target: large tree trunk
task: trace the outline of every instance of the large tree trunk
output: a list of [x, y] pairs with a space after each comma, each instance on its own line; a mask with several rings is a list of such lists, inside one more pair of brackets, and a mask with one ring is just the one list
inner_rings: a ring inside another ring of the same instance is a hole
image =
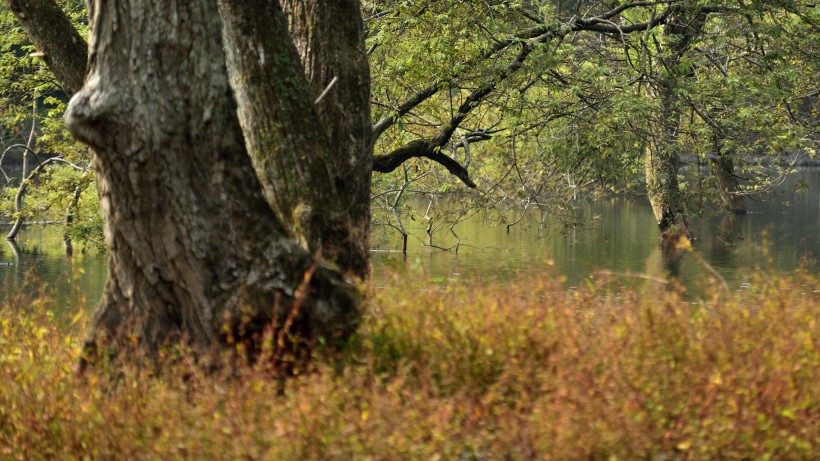
[[[325, 94], [315, 106], [331, 152], [331, 168], [332, 180], [342, 198], [341, 209], [349, 217], [351, 242], [358, 247], [349, 251], [351, 259], [346, 265], [356, 272], [367, 271], [368, 260], [371, 188], [371, 174], [373, 159], [370, 94], [370, 70], [364, 42], [365, 37], [359, 0], [280, 0], [282, 7], [288, 18], [288, 26], [294, 43], [300, 55], [312, 98], [316, 99]], [[364, 258], [355, 258], [358, 253]]]
[[[365, 277], [368, 271], [367, 225], [370, 215], [360, 213], [369, 210], [369, 185], [370, 175], [369, 154], [356, 137], [332, 132], [340, 124], [342, 132], [359, 132], [369, 129], [368, 104], [363, 107], [346, 107], [349, 112], [336, 114], [338, 119], [319, 118], [301, 65], [297, 51], [290, 38], [282, 9], [276, 0], [220, 0], [220, 10], [223, 20], [223, 33], [232, 85], [239, 103], [239, 116], [253, 160], [267, 194], [280, 216], [292, 218], [289, 230], [313, 251], [321, 250], [324, 257], [346, 272]], [[364, 91], [366, 102], [369, 92], [366, 85], [353, 87], [341, 85], [333, 90], [336, 97], [329, 97], [319, 105], [340, 99], [356, 99]], [[347, 12], [344, 22], [360, 23], [360, 12], [356, 9]], [[336, 156], [355, 149], [357, 156], [346, 162]], [[335, 47], [323, 58], [334, 62]], [[332, 125], [330, 131], [322, 129], [326, 122]], [[360, 190], [347, 187], [347, 183], [359, 186]], [[352, 119], [357, 125], [342, 123]], [[344, 94], [354, 90], [354, 95]], [[336, 36], [334, 41], [345, 38]]]
[[[84, 88], [72, 98], [65, 117], [68, 130], [91, 147], [110, 254], [109, 280], [94, 316], [89, 342], [91, 349], [103, 342], [114, 347], [135, 337], [140, 347], [152, 349], [169, 342], [187, 341], [201, 352], [220, 345], [226, 322], [236, 331], [252, 336], [267, 324], [280, 329], [289, 313], [298, 312], [292, 331], [307, 335], [344, 335], [353, 330], [358, 314], [355, 290], [334, 271], [315, 266], [310, 255], [290, 238], [265, 199], [246, 150], [229, 85], [216, 0], [153, 0], [123, 0], [116, 2], [91, 1], [88, 6], [91, 24], [89, 73]], [[312, 184], [319, 189], [328, 184]]]
[[[315, 85], [322, 85], [322, 71], [343, 75], [322, 104], [324, 117], [320, 120], [312, 101], [317, 97], [308, 88], [302, 66], [293, 66], [293, 58], [298, 54], [288, 34], [282, 10], [277, 0], [255, 0], [247, 2], [227, 0], [220, 3], [232, 85], [238, 100], [240, 120], [254, 165], [269, 201], [285, 222], [288, 231], [313, 253], [320, 249], [324, 258], [346, 273], [366, 278], [368, 271], [369, 200], [372, 153], [369, 143], [369, 67], [364, 51], [362, 28], [358, 2], [332, 2], [318, 8], [331, 7], [333, 14], [315, 14], [303, 20], [318, 21], [331, 20], [334, 24], [320, 26], [305, 22], [302, 27], [327, 32], [310, 38], [322, 52], [311, 59]], [[39, 49], [45, 52], [45, 59], [70, 96], [82, 87], [88, 47], [53, 0], [24, 1], [6, 0]], [[335, 25], [337, 17], [345, 17], [344, 26]], [[311, 184], [326, 184], [330, 187], [314, 188]], [[317, 6], [311, 2], [310, 10], [316, 11]]]

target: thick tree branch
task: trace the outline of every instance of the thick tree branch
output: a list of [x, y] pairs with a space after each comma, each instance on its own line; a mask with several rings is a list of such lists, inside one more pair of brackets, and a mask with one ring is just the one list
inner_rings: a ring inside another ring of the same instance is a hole
[[408, 159], [421, 157], [427, 158], [441, 164], [452, 174], [460, 179], [466, 185], [471, 188], [475, 188], [476, 184], [470, 179], [468, 171], [455, 160], [441, 152], [440, 146], [434, 144], [431, 140], [419, 139], [411, 142], [393, 151], [390, 154], [374, 157], [373, 170], [382, 173], [388, 173], [393, 171]]
[[449, 142], [458, 127], [475, 107], [494, 90], [496, 86], [522, 67], [525, 59], [534, 48], [525, 45], [512, 62], [505, 68], [490, 82], [472, 92], [459, 107], [457, 111], [436, 137], [430, 139], [413, 141], [384, 156], [375, 156], [374, 161], [374, 171], [385, 173], [392, 171], [405, 161], [415, 157], [425, 157], [442, 164], [452, 174], [459, 178], [470, 188], [476, 188], [475, 183], [469, 178], [469, 174], [466, 168], [450, 157], [441, 152], [442, 148]]
[[88, 54], [88, 45], [71, 23], [69, 19], [54, 0], [6, 0], [6, 3], [38, 50], [43, 53], [45, 62], [60, 82], [63, 89], [67, 94], [72, 95], [82, 87], [85, 77]]
[[389, 128], [394, 124], [397, 119], [406, 114], [442, 89], [446, 87], [448, 82], [457, 78], [467, 71], [498, 53], [517, 43], [528, 40], [540, 38], [544, 40], [551, 38], [560, 28], [560, 24], [544, 24], [527, 29], [504, 40], [499, 40], [491, 47], [477, 56], [455, 67], [449, 78], [439, 80], [432, 84], [422, 89], [410, 97], [396, 109], [386, 114], [374, 125], [372, 138], [374, 142]]
[[480, 88], [472, 92], [459, 107], [456, 113], [440, 133], [433, 141], [437, 146], [443, 146], [449, 141], [456, 129], [464, 120], [471, 111], [492, 92], [499, 83], [505, 80], [512, 74], [519, 70], [523, 65], [525, 59], [532, 51], [534, 47], [528, 46], [524, 46], [513, 61], [504, 69], [491, 81]]
[[648, 29], [651, 29], [663, 23], [670, 15], [675, 7], [670, 7], [665, 10], [648, 21], [621, 26], [616, 25], [603, 17], [579, 18], [574, 26], [574, 31], [589, 31], [601, 33], [616, 34], [626, 34], [636, 32], [644, 32]]
[[446, 86], [446, 82], [441, 81], [424, 88], [409, 98], [397, 108], [384, 116], [374, 125], [371, 138], [374, 142], [389, 128], [394, 124], [397, 119], [408, 113], [414, 108], [434, 95], [441, 89]]

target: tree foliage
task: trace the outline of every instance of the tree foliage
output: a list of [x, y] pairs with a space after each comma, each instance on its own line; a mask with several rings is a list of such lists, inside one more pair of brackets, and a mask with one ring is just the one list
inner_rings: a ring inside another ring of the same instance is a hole
[[[712, 178], [702, 175], [710, 155], [725, 152], [736, 167], [735, 175], [753, 180], [742, 185], [744, 195], [766, 190], [791, 169], [795, 153], [814, 155], [817, 144], [819, 12], [805, 0], [740, 2], [732, 0], [618, 1], [578, 0], [570, 2], [498, 0], [484, 2], [387, 0], [361, 2], [371, 69], [375, 156], [374, 198], [377, 221], [397, 225], [398, 208], [409, 198], [458, 191], [467, 203], [505, 214], [509, 207], [537, 205], [548, 209], [564, 203], [582, 190], [598, 191], [632, 189], [643, 182], [643, 160], [661, 117], [670, 109], [659, 92], [670, 74], [676, 76], [674, 94], [681, 114], [673, 151], [692, 167], [680, 171], [680, 187], [692, 214], [709, 208], [717, 198]], [[24, 142], [34, 100], [40, 104], [38, 151], [61, 155], [77, 164], [84, 164], [86, 153], [65, 135], [59, 117], [65, 97], [8, 11], [2, 11], [1, 63], [3, 148]], [[63, 180], [28, 196], [26, 216], [54, 210], [49, 219], [57, 219], [80, 182], [81, 173], [65, 171]], [[667, 33], [673, 18], [700, 16], [703, 26], [683, 25], [692, 33], [682, 49], [678, 38]], [[75, 0], [60, 3], [82, 32], [85, 26], [83, 4]], [[6, 212], [16, 190], [6, 190]], [[671, 58], [675, 52], [681, 54], [670, 68]]]
[[[548, 207], [576, 194], [579, 186], [600, 190], [621, 189], [643, 172], [642, 160], [671, 106], [661, 95], [674, 77], [675, 87], [669, 90], [680, 115], [675, 118], [674, 139], [665, 139], [672, 165], [684, 161], [694, 167], [680, 171], [680, 188], [693, 214], [717, 198], [711, 179], [700, 174], [712, 153], [727, 152], [739, 166], [735, 174], [754, 179], [744, 185], [744, 194], [762, 190], [791, 168], [795, 154], [814, 155], [817, 143], [817, 9], [806, 2], [740, 2], [728, 1], [608, 2], [582, 1], [564, 3], [513, 1], [468, 3], [452, 1], [412, 2], [370, 2], [365, 8], [374, 77], [374, 112], [387, 128], [377, 143], [377, 154], [405, 144], [439, 135], [471, 95], [488, 83], [496, 85], [459, 120], [459, 131], [439, 149], [461, 160], [465, 137], [471, 140], [469, 171], [479, 186], [474, 198], [492, 203], [537, 204]], [[422, 163], [412, 166], [411, 173], [377, 178], [377, 188], [428, 193], [452, 190], [453, 184]], [[511, 64], [521, 57], [521, 65], [511, 70]], [[780, 170], [763, 169], [774, 163]]]
[[[68, 214], [67, 234], [76, 240], [91, 243], [94, 247], [102, 248], [101, 218], [90, 166], [90, 156], [87, 148], [73, 138], [64, 127], [63, 116], [69, 97], [46, 64], [42, 53], [38, 51], [15, 19], [11, 11], [4, 6], [0, 10], [0, 160], [2, 192], [0, 212], [4, 218], [44, 221], [65, 221]], [[63, 0], [58, 3], [81, 36], [86, 36], [88, 23], [85, 2], [78, 0]], [[21, 211], [15, 210], [15, 199], [22, 181], [29, 178]], [[65, 160], [43, 166], [51, 158]], [[24, 154], [26, 167], [23, 171]]]

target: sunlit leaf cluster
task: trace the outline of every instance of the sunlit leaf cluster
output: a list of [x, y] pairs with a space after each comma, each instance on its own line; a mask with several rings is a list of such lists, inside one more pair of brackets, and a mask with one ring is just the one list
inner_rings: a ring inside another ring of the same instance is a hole
[[[65, 221], [67, 214], [83, 216], [72, 221], [78, 225], [88, 219], [99, 221], [98, 205], [90, 171], [90, 154], [87, 148], [73, 139], [64, 126], [62, 115], [69, 99], [37, 51], [9, 11], [4, 6], [0, 11], [0, 156], [0, 186], [3, 198], [0, 213], [4, 222], [22, 217], [25, 221]], [[77, 0], [61, 0], [59, 4], [83, 36], [87, 35], [87, 15], [84, 2]], [[20, 212], [15, 209], [14, 199], [23, 180], [27, 181]], [[56, 156], [77, 167], [69, 167], [67, 163], [51, 163], [37, 170], [45, 162]]]
[[[631, 189], [642, 180], [644, 154], [670, 107], [661, 95], [670, 84], [680, 112], [678, 135], [668, 147], [689, 167], [682, 169], [681, 184], [697, 212], [718, 199], [712, 179], [703, 175], [709, 154], [720, 153], [734, 158], [739, 176], [750, 179], [741, 186], [747, 193], [767, 191], [792, 169], [794, 159], [814, 156], [817, 148], [818, 83], [818, 10], [805, 1], [740, 3], [731, 1], [606, 2], [582, 1], [569, 3], [510, 1], [480, 2], [441, 1], [425, 2], [364, 2], [373, 79], [374, 120], [392, 116], [395, 122], [376, 142], [376, 155], [388, 153], [415, 139], [434, 138], [468, 97], [483, 85], [494, 84], [493, 90], [473, 106], [443, 151], [466, 165], [463, 136], [486, 132], [487, 138], [471, 143], [468, 170], [480, 187], [472, 194], [432, 161], [412, 160], [407, 170], [376, 178], [375, 195], [402, 190], [404, 197], [459, 191], [479, 204], [512, 206], [536, 203], [546, 209], [582, 192]], [[614, 31], [581, 30], [577, 18], [604, 17]], [[436, 93], [405, 113], [399, 113], [402, 105], [431, 87]], [[623, 32], [630, 27], [668, 13], [667, 21], [641, 31]], [[684, 43], [668, 23], [683, 22], [691, 33]], [[516, 56], [528, 49], [523, 65], [513, 72], [506, 72]], [[538, 26], [556, 32], [550, 37], [525, 35]], [[381, 202], [388, 212], [394, 205], [390, 200]]]

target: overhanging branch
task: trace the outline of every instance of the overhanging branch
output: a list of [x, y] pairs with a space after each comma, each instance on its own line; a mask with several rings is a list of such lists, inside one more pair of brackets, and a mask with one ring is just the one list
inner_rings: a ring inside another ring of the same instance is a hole
[[434, 144], [433, 140], [420, 139], [412, 141], [386, 155], [376, 156], [373, 163], [373, 171], [384, 173], [388, 173], [393, 171], [406, 161], [412, 158], [427, 158], [436, 162], [442, 165], [452, 174], [457, 177], [466, 185], [471, 188], [475, 188], [476, 184], [470, 179], [468, 171], [455, 160], [441, 152], [440, 147]]
[[420, 90], [395, 109], [384, 115], [379, 121], [374, 124], [372, 138], [374, 142], [389, 128], [395, 124], [396, 119], [400, 118], [447, 86], [448, 82], [461, 76], [465, 71], [470, 70], [480, 63], [509, 47], [527, 40], [538, 39], [547, 40], [556, 32], [560, 30], [560, 23], [554, 24], [542, 24], [525, 30], [506, 39], [495, 42], [493, 46], [475, 57], [456, 66], [448, 78], [439, 80], [432, 84]]
[[401, 147], [386, 155], [374, 157], [374, 171], [385, 173], [393, 171], [402, 163], [410, 158], [423, 157], [428, 158], [441, 164], [452, 174], [459, 178], [470, 188], [476, 188], [475, 183], [469, 178], [469, 174], [466, 168], [450, 157], [441, 153], [442, 148], [449, 142], [458, 127], [475, 107], [494, 90], [497, 85], [522, 67], [524, 61], [534, 48], [525, 44], [517, 55], [515, 59], [492, 80], [483, 86], [475, 90], [465, 99], [449, 122], [443, 127], [438, 135], [430, 139], [415, 140]]
[[[586, 31], [608, 34], [644, 33], [666, 22], [678, 7], [678, 0], [661, 1], [642, 1], [627, 3], [594, 17], [581, 18], [575, 17], [564, 23], [541, 24], [518, 33], [504, 40], [496, 41], [492, 47], [470, 60], [455, 67], [451, 75], [424, 88], [409, 98], [395, 109], [381, 118], [373, 127], [373, 137], [374, 141], [402, 117], [447, 86], [449, 82], [459, 77], [478, 64], [515, 44], [522, 44], [522, 49], [510, 63], [490, 81], [472, 92], [459, 107], [456, 112], [435, 137], [415, 140], [387, 154], [374, 157], [373, 171], [384, 173], [392, 172], [407, 159], [423, 157], [438, 162], [471, 188], [476, 187], [465, 167], [452, 158], [442, 153], [443, 147], [449, 143], [455, 131], [471, 112], [477, 106], [494, 91], [498, 84], [520, 69], [535, 45], [554, 39], [562, 39], [570, 33]], [[665, 5], [665, 9], [644, 22], [622, 25], [616, 24], [610, 20], [627, 9]], [[733, 8], [701, 6], [702, 13], [719, 13], [732, 12]], [[458, 146], [466, 147], [464, 139]], [[473, 142], [468, 137], [466, 142]]]
[[626, 34], [634, 32], [644, 32], [663, 23], [672, 12], [672, 7], [665, 9], [661, 14], [653, 16], [649, 21], [621, 26], [614, 25], [610, 20], [617, 15], [628, 9], [666, 4], [675, 6], [676, 0], [665, 1], [643, 1], [627, 3], [598, 16], [587, 18], [574, 18], [566, 23], [557, 22], [540, 24], [534, 27], [528, 28], [505, 39], [496, 41], [491, 47], [469, 60], [455, 66], [452, 73], [448, 77], [438, 80], [432, 84], [421, 89], [396, 108], [386, 114], [374, 124], [371, 138], [374, 142], [400, 118], [408, 113], [447, 86], [448, 82], [456, 79], [482, 62], [515, 44], [529, 41], [531, 44], [541, 43], [556, 37], [562, 37], [571, 32], [586, 31], [614, 34]]
[[70, 20], [54, 0], [29, 1], [17, 0], [6, 0], [7, 5], [38, 50], [43, 53], [42, 57], [50, 69], [60, 82], [63, 89], [68, 95], [74, 95], [82, 86], [84, 81], [88, 54], [88, 45], [73, 26]]

